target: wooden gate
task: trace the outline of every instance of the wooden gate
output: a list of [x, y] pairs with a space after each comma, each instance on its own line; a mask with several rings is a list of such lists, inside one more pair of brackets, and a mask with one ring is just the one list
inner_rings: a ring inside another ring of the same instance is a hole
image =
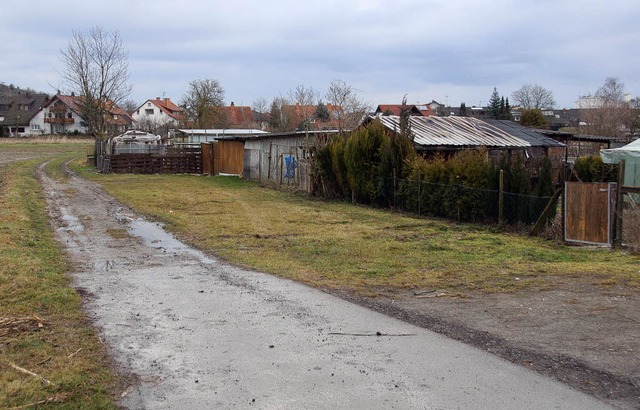
[[241, 141], [234, 141], [218, 140], [220, 141], [201, 144], [202, 152], [202, 170], [203, 174], [212, 175], [228, 174], [233, 175], [243, 175], [244, 167], [244, 143]]
[[615, 209], [616, 183], [587, 183], [565, 182], [565, 213], [564, 217], [565, 227], [565, 241], [574, 242], [611, 245], [612, 241], [613, 211]]

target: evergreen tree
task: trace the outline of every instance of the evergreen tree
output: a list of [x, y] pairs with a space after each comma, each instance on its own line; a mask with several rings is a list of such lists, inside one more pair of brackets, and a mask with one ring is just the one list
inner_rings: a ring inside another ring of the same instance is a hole
[[328, 122], [330, 119], [330, 114], [326, 106], [323, 102], [320, 102], [317, 106], [314, 115], [317, 119], [323, 122]]
[[495, 86], [492, 94], [489, 100], [488, 115], [488, 117], [494, 119], [498, 119], [500, 115], [500, 96], [498, 92], [496, 87]]
[[500, 112], [497, 118], [503, 120], [505, 116], [505, 100], [503, 95], [500, 100]]
[[511, 108], [508, 97], [506, 98], [505, 109], [505, 119], [511, 121], [513, 120], [511, 113]]
[[466, 109], [466, 105], [463, 101], [460, 106], [459, 112], [459, 116], [465, 117], [468, 116], [467, 107]]
[[400, 122], [400, 135], [411, 140], [413, 143], [413, 137], [411, 129], [410, 116], [410, 109], [407, 103], [407, 97], [406, 94], [403, 98], [401, 105], [399, 124]]
[[279, 107], [277, 103], [274, 101], [271, 106], [270, 115], [270, 125], [273, 130], [280, 130], [281, 126], [281, 112]]

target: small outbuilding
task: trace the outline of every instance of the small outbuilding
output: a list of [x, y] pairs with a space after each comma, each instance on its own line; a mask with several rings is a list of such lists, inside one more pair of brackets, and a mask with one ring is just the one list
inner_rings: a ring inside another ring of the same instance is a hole
[[601, 149], [600, 154], [603, 162], [611, 164], [619, 164], [621, 159], [625, 161], [625, 166], [624, 185], [632, 187], [640, 187], [640, 139], [618, 148], [606, 149]]

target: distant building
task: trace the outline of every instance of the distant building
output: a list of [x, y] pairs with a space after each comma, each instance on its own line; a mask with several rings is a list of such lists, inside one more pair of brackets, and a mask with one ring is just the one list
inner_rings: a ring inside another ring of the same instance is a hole
[[158, 97], [155, 99], [149, 99], [142, 104], [132, 113], [132, 117], [136, 122], [138, 128], [146, 131], [155, 133], [159, 132], [166, 134], [170, 128], [178, 128], [186, 121], [187, 117], [184, 109], [171, 101], [170, 98], [162, 98]]
[[[32, 120], [32, 126], [38, 126], [42, 128], [44, 134], [88, 134], [93, 131], [89, 129], [89, 125], [83, 116], [82, 110], [83, 96], [57, 94], [48, 101]], [[122, 133], [129, 129], [134, 121], [130, 115], [115, 103], [107, 102], [108, 106], [108, 113], [107, 124], [111, 133], [116, 134]]]
[[4, 134], [8, 136], [30, 136], [41, 135], [45, 133], [44, 125], [43, 121], [34, 120], [44, 105], [48, 102], [50, 97], [47, 94], [21, 89], [12, 85], [8, 86], [0, 83], [0, 125], [3, 129]]
[[412, 116], [420, 116], [431, 115], [432, 111], [428, 105], [423, 105], [419, 107], [416, 105], [387, 104], [380, 104], [376, 109], [374, 113], [376, 115], [393, 115], [400, 116], [403, 111], [407, 112]]

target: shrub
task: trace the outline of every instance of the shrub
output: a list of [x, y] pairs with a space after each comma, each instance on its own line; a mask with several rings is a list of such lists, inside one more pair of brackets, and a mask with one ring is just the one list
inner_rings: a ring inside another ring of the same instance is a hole
[[346, 167], [348, 180], [354, 202], [367, 203], [375, 202], [378, 197], [377, 184], [379, 178], [380, 150], [384, 137], [384, 130], [381, 124], [374, 122], [367, 127], [361, 128], [352, 132], [347, 139], [344, 151], [344, 162]]
[[542, 128], [547, 128], [547, 123], [545, 117], [540, 109], [529, 109], [523, 111], [521, 117], [520, 121], [520, 125], [525, 127]]
[[600, 157], [596, 155], [586, 156], [577, 158], [574, 167], [574, 171], [581, 182], [616, 182], [618, 175], [618, 166], [613, 164], [605, 164]]

